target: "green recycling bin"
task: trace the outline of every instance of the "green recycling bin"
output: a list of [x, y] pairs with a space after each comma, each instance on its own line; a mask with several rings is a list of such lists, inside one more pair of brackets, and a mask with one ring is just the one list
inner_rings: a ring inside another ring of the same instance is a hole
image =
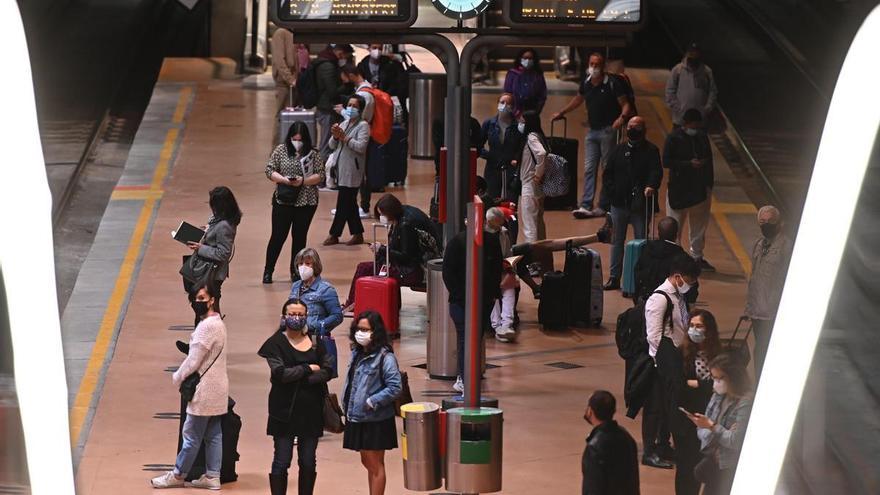
[[502, 485], [503, 411], [497, 408], [482, 407], [478, 408], [454, 408], [447, 411], [446, 491], [458, 493], [488, 493], [501, 491]]

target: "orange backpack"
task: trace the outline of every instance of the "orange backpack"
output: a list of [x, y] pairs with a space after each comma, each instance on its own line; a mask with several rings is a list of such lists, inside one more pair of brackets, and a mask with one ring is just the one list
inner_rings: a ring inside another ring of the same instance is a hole
[[371, 128], [371, 138], [379, 144], [385, 144], [389, 142], [391, 137], [394, 114], [394, 108], [391, 96], [387, 93], [376, 88], [363, 88], [362, 91], [366, 91], [372, 95], [374, 100], [374, 107], [372, 120], [370, 124]]

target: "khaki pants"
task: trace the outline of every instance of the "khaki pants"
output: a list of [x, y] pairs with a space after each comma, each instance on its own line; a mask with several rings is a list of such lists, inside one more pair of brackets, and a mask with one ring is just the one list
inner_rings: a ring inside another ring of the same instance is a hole
[[[275, 95], [276, 109], [276, 113], [289, 106], [293, 106], [296, 99], [296, 88], [290, 88], [285, 85], [281, 86], [276, 86]], [[292, 92], [294, 102], [291, 102], [290, 96]]]
[[524, 242], [535, 242], [546, 238], [546, 229], [543, 216], [544, 214], [544, 198], [527, 195], [520, 196], [519, 210], [519, 214], [522, 225], [523, 238]]
[[672, 209], [667, 196], [666, 209], [667, 215], [675, 219], [679, 225], [678, 243], [681, 244], [680, 242], [684, 228], [683, 223], [687, 218], [688, 224], [688, 229], [689, 247], [691, 255], [697, 259], [702, 259], [705, 245], [705, 234], [709, 222], [711, 206], [711, 189], [706, 200], [696, 205], [678, 210]]

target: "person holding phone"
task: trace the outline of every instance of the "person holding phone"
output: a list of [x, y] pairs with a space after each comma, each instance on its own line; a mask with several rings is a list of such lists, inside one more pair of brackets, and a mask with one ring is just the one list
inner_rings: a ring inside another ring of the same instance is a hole
[[291, 125], [284, 143], [279, 144], [273, 151], [265, 168], [266, 177], [276, 185], [272, 198], [272, 231], [266, 250], [266, 255], [262, 283], [267, 284], [272, 283], [273, 272], [278, 258], [289, 232], [292, 236], [292, 249], [289, 270], [292, 283], [300, 278], [294, 262], [295, 255], [306, 247], [308, 231], [318, 205], [318, 187], [324, 176], [324, 162], [320, 154], [313, 148], [312, 141], [307, 125], [301, 121], [296, 121]]
[[730, 492], [752, 405], [752, 383], [742, 361], [726, 354], [721, 354], [708, 365], [713, 382], [713, 394], [704, 414], [689, 412], [682, 407], [681, 411], [697, 428], [697, 433], [703, 458], [694, 469], [695, 478], [705, 485], [703, 495], [725, 495]]

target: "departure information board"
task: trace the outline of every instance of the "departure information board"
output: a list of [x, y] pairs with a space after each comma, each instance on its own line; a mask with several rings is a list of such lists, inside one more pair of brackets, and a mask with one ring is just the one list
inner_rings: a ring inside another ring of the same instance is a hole
[[508, 0], [504, 13], [509, 25], [516, 26], [526, 25], [536, 27], [549, 24], [556, 25], [567, 25], [572, 27], [587, 26], [615, 25], [623, 27], [640, 25], [643, 19], [642, 0]]
[[359, 24], [370, 23], [373, 28], [377, 22], [385, 27], [408, 27], [415, 21], [417, 10], [415, 6], [416, 0], [276, 0], [279, 7], [277, 11], [278, 19], [287, 23], [294, 23], [300, 27], [312, 25], [318, 26], [336, 24]]

